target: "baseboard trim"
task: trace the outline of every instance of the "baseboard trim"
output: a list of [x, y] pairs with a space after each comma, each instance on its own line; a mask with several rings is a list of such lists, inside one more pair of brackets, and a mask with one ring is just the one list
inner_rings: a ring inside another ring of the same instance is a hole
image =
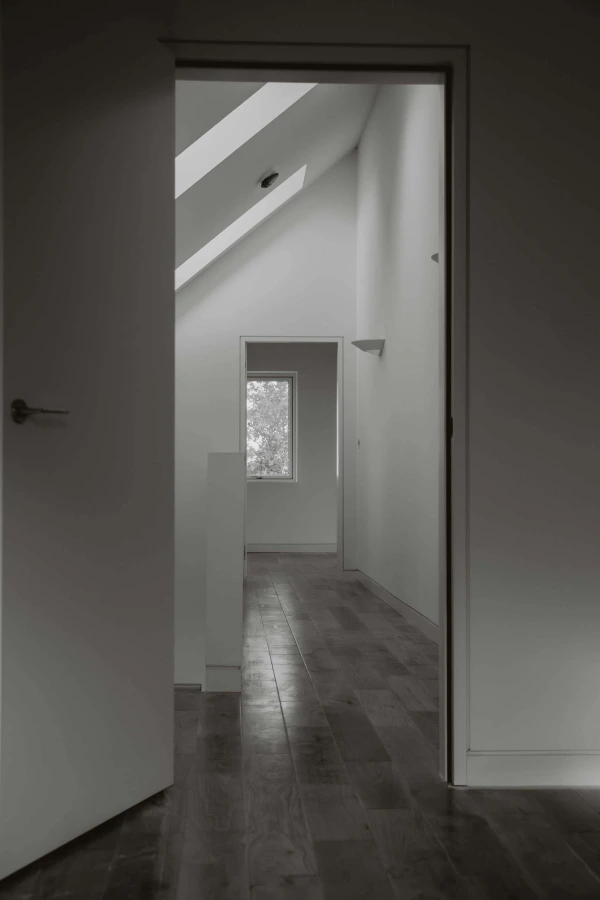
[[337, 552], [337, 544], [247, 544], [247, 552], [258, 553], [276, 553], [280, 552], [285, 553], [333, 553]]
[[417, 628], [426, 636], [439, 645], [441, 639], [439, 626], [434, 623], [416, 610], [395, 596], [360, 570], [356, 570], [355, 575], [356, 579], [366, 587], [374, 594], [403, 616], [409, 623]]
[[600, 788], [600, 751], [562, 751], [553, 752], [531, 751], [468, 751], [467, 756], [467, 787], [477, 788]]
[[228, 666], [206, 665], [206, 677], [205, 692], [240, 692], [242, 687], [241, 670], [241, 666]]

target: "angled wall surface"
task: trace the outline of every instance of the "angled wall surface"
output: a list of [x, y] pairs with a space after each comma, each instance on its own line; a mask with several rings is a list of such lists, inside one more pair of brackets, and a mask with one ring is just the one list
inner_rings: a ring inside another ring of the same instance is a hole
[[382, 86], [359, 146], [357, 268], [357, 333], [360, 338], [386, 338], [382, 358], [357, 350], [357, 434], [361, 445], [357, 455], [357, 567], [364, 574], [435, 624], [439, 623], [442, 554], [445, 527], [443, 501], [444, 401], [444, 300], [440, 266], [430, 258], [440, 250], [442, 146], [443, 136], [443, 89], [438, 85]]
[[327, 336], [344, 338], [345, 436], [347, 455], [345, 506], [346, 561], [351, 568], [354, 552], [355, 349], [349, 343], [355, 338], [356, 156], [354, 152], [287, 204], [240, 243], [177, 293], [176, 482], [176, 682], [195, 683], [203, 681], [205, 612], [204, 603], [204, 487], [207, 453], [238, 452], [240, 445], [241, 336]]

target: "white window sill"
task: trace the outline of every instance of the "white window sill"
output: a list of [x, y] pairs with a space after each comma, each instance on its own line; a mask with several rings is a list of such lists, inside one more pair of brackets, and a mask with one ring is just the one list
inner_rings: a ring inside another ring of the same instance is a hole
[[297, 483], [297, 478], [282, 478], [276, 477], [270, 476], [272, 477], [266, 477], [260, 478], [252, 477], [247, 479], [247, 483], [266, 483], [289, 484], [293, 484]]

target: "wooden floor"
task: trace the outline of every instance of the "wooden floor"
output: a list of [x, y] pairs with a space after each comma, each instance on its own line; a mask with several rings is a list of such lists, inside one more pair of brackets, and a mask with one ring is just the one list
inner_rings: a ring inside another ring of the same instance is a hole
[[447, 789], [437, 778], [437, 647], [356, 582], [335, 580], [335, 559], [328, 555], [252, 554], [247, 589], [243, 696], [229, 694], [179, 695], [176, 723], [177, 772], [175, 786], [1, 884], [0, 897], [15, 900], [358, 900], [568, 900], [600, 900], [600, 791], [467, 791]]

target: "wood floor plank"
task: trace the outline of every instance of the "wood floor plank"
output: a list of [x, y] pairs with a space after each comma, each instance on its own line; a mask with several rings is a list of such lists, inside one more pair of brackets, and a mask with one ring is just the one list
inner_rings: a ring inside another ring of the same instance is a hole
[[303, 806], [311, 835], [313, 841], [332, 840], [371, 840], [371, 835], [365, 811], [352, 785], [346, 784], [324, 785], [304, 784], [300, 787]]
[[350, 609], [340, 606], [330, 607], [330, 611], [334, 617], [340, 624], [345, 631], [358, 632], [364, 632], [369, 631], [367, 627], [360, 619], [357, 614]]
[[429, 782], [437, 781], [438, 762], [437, 755], [419, 731], [413, 725], [408, 726], [378, 726], [376, 730], [391, 759], [394, 761], [409, 783], [419, 783], [419, 779], [425, 779]]
[[538, 889], [554, 900], [564, 897], [570, 897], [588, 900], [600, 896], [600, 879], [590, 871], [585, 863], [572, 852], [563, 834], [556, 831], [550, 822], [542, 816], [525, 817], [492, 821], [492, 827], [502, 842], [527, 872]]
[[43, 863], [41, 864], [36, 864], [3, 880], [0, 884], [0, 896], [1, 900], [33, 900], [37, 880], [39, 879], [43, 868]]
[[174, 732], [175, 752], [183, 754], [194, 754], [198, 737], [198, 731], [199, 719], [197, 710], [189, 711], [175, 711], [175, 715], [174, 719], [175, 725]]
[[284, 876], [276, 878], [265, 884], [254, 886], [251, 892], [251, 900], [324, 900], [323, 890], [320, 879], [316, 876]]
[[600, 879], [600, 834], [596, 832], [590, 833], [570, 833], [565, 836], [566, 841], [570, 849], [587, 867], [596, 877]]
[[462, 875], [478, 877], [488, 891], [497, 896], [516, 896], [523, 900], [536, 900], [539, 896], [538, 890], [524, 868], [518, 864], [511, 852], [504, 846], [488, 822], [481, 816], [455, 811], [453, 815], [427, 816], [428, 824], [454, 867]]
[[452, 865], [421, 813], [411, 810], [382, 809], [369, 811], [368, 817], [380, 855], [398, 897], [404, 900], [415, 900], [426, 897], [430, 900], [463, 900], [467, 892], [463, 879]]
[[305, 726], [290, 726], [288, 732], [291, 750], [295, 765], [298, 782], [309, 784], [336, 784], [349, 783], [349, 778], [338, 748], [329, 728], [325, 728]]
[[421, 679], [414, 676], [401, 676], [391, 675], [388, 679], [389, 684], [392, 689], [398, 696], [407, 710], [412, 711], [437, 711], [437, 704], [431, 694], [426, 689]]
[[599, 813], [600, 813], [600, 788], [591, 788], [589, 789], [578, 789], [576, 792], [583, 800]]
[[201, 734], [197, 737], [195, 767], [199, 773], [216, 774], [230, 774], [234, 772], [241, 772], [242, 766], [242, 740], [240, 735], [230, 734]]
[[357, 794], [366, 809], [401, 809], [412, 808], [412, 798], [398, 768], [391, 762], [362, 762], [358, 763], [346, 763], [346, 767]]
[[312, 843], [305, 818], [298, 786], [295, 781], [291, 782], [270, 783], [247, 778], [246, 783], [248, 862], [250, 885], [253, 890], [259, 885], [271, 883], [275, 878], [290, 875], [316, 875], [316, 864]]
[[435, 751], [439, 745], [439, 713], [436, 711], [415, 711], [409, 713], [409, 718], [417, 727], [421, 733]]
[[302, 698], [282, 699], [281, 704], [286, 727], [295, 726], [309, 726], [327, 728], [328, 724], [323, 708], [317, 696], [313, 698]]
[[202, 701], [202, 693], [199, 688], [185, 688], [181, 686], [176, 686], [174, 694], [174, 707], [176, 711], [193, 710], [198, 710]]
[[244, 759], [244, 782], [265, 783], [293, 782], [295, 778], [295, 770], [290, 752], [279, 754], [245, 754]]
[[560, 831], [569, 833], [600, 832], [600, 812], [596, 809], [580, 794], [573, 790], [534, 790], [532, 794], [544, 810], [547, 816], [556, 828]]
[[245, 898], [249, 895], [245, 847], [245, 823], [243, 782], [240, 775], [199, 775], [192, 784], [186, 798], [182, 844], [176, 900], [191, 900], [204, 894], [207, 884], [219, 884], [219, 897], [228, 898]]
[[388, 689], [382, 690], [366, 690], [356, 689], [355, 693], [372, 724], [378, 726], [410, 725], [410, 716], [394, 692]]
[[[163, 898], [174, 898], [179, 875], [179, 865], [175, 868], [168, 864], [174, 855], [178, 860], [179, 845], [173, 839], [173, 831], [178, 828], [182, 818], [181, 790], [175, 786], [130, 810], [125, 816], [113, 860], [108, 870], [109, 876], [102, 897], [108, 900], [120, 900], [129, 896], [137, 890]], [[193, 775], [184, 782], [186, 786], [194, 780]]]
[[388, 675], [406, 675], [411, 674], [408, 668], [389, 652], [386, 647], [381, 649], [372, 649], [364, 650], [362, 654], [364, 660], [372, 668], [376, 675], [385, 680]]
[[377, 898], [377, 900], [394, 900], [395, 895], [385, 870], [381, 862], [374, 842], [370, 840], [356, 840], [352, 841], [322, 841], [314, 843], [319, 873], [322, 883], [325, 900], [365, 900], [365, 898]]
[[593, 900], [600, 898], [600, 791], [481, 791], [449, 789], [438, 776], [438, 647], [358, 582], [337, 579], [335, 554], [250, 554], [244, 594], [243, 693], [176, 692], [174, 786], [1, 883], [0, 900], [354, 900]]

